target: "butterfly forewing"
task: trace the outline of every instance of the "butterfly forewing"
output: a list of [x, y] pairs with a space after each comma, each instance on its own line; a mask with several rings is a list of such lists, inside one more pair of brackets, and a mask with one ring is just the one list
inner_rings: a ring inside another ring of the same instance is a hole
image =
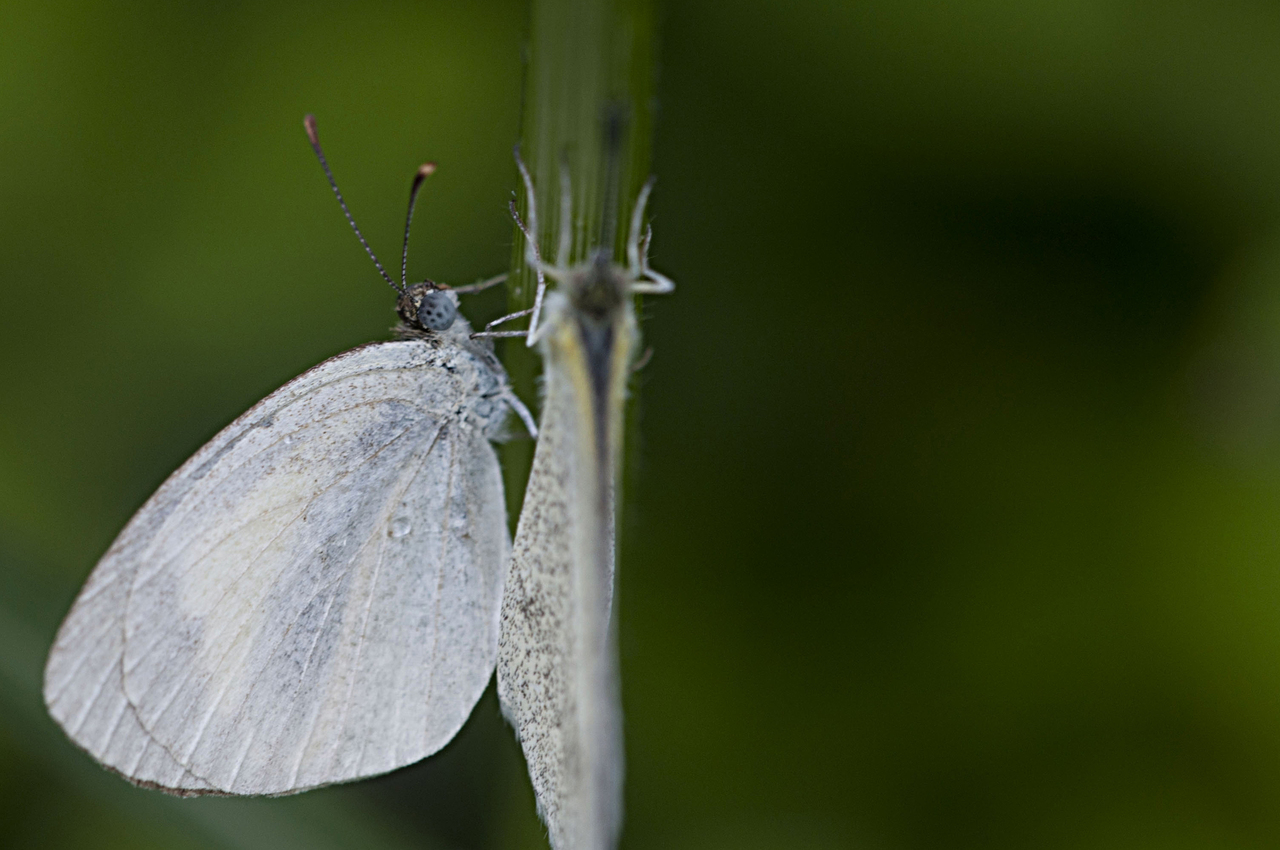
[[[385, 772], [429, 755], [455, 735], [488, 681], [496, 651], [497, 613], [507, 541], [500, 472], [486, 435], [500, 381], [486, 361], [458, 345], [411, 340], [363, 347], [327, 362], [288, 384], [228, 427], [179, 470], [141, 510], [102, 562], [68, 619], [51, 656], [47, 680], [50, 708], [81, 746], [129, 778], [173, 788], [248, 794], [278, 794]], [[101, 675], [124, 717], [116, 731], [103, 731], [104, 697], [84, 685]], [[101, 575], [110, 577], [110, 592], [125, 602], [106, 618], [91, 593]], [[145, 777], [127, 756], [158, 746], [170, 759]], [[85, 638], [104, 624], [116, 649], [90, 646]]]

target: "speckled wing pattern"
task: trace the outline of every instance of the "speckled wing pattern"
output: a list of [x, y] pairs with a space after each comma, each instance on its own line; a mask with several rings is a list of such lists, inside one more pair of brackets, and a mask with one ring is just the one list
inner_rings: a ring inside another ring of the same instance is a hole
[[621, 825], [622, 741], [614, 643], [610, 615], [614, 559], [614, 486], [621, 439], [625, 386], [636, 338], [635, 323], [629, 297], [605, 325], [590, 331], [562, 293], [548, 295], [546, 332], [541, 338], [546, 389], [539, 439], [518, 525], [502, 606], [497, 674], [499, 699], [522, 744], [541, 814], [555, 850], [601, 850], [615, 845]]
[[460, 321], [447, 335], [367, 345], [327, 361], [282, 387], [223, 430], [169, 478], [132, 519], [96, 567], [58, 633], [46, 667], [44, 692], [49, 711], [75, 742], [106, 766], [136, 783], [182, 794], [278, 795], [385, 772], [429, 756], [454, 737], [482, 692], [494, 668], [504, 565], [509, 552], [500, 469], [489, 439], [502, 430], [505, 378], [491, 354], [466, 338], [470, 328]]

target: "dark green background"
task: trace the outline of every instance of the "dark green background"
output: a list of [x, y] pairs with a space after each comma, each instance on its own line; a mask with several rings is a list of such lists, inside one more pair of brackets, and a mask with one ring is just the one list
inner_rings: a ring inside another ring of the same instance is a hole
[[[1280, 845], [1280, 8], [1261, 2], [699, 2], [669, 3], [661, 19], [654, 264], [680, 283], [674, 296], [645, 301], [645, 333], [657, 352], [641, 376], [642, 424], [619, 588], [629, 768], [625, 848], [1265, 848]], [[525, 8], [521, 3], [6, 3], [0, 6], [0, 845], [8, 847], [535, 848], [542, 841], [518, 750], [489, 693], [457, 741], [432, 760], [381, 779], [276, 801], [175, 800], [127, 786], [73, 748], [43, 712], [38, 686], [45, 649], [77, 588], [128, 516], [184, 457], [259, 397], [324, 357], [387, 333], [393, 300], [347, 230], [305, 142], [300, 117], [314, 110], [342, 187], [377, 250], [395, 256], [407, 181], [423, 158], [441, 163], [420, 203], [413, 273], [461, 284], [507, 266]], [[483, 321], [501, 311], [500, 297], [479, 298], [467, 311]]]

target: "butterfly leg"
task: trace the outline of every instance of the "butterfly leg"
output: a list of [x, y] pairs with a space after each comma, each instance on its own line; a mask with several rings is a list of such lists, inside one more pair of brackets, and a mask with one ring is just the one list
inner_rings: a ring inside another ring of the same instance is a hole
[[507, 387], [502, 394], [502, 397], [521, 420], [531, 438], [537, 439], [538, 435], [538, 430], [531, 413], [521, 400]]
[[505, 272], [472, 284], [455, 287], [449, 287], [453, 292], [461, 294], [468, 294], [482, 291], [504, 282], [508, 279], [508, 274]]
[[529, 330], [515, 331], [508, 331], [492, 332], [492, 328], [507, 321], [529, 315], [533, 312], [533, 308], [530, 308], [505, 315], [488, 323], [483, 331], [470, 334], [470, 338], [514, 337], [527, 335]]

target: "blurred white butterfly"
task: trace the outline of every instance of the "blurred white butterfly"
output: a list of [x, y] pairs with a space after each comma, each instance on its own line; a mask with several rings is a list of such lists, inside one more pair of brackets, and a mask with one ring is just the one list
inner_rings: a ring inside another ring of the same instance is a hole
[[93, 571], [59, 631], [45, 670], [44, 697], [50, 713], [78, 746], [132, 782], [179, 794], [277, 795], [378, 774], [412, 763], [438, 750], [456, 734], [484, 690], [496, 663], [501, 595], [509, 548], [502, 479], [491, 441], [502, 437], [512, 409], [535, 431], [529, 413], [513, 394], [488, 341], [472, 341], [466, 320], [456, 316], [456, 294], [502, 280], [452, 290], [434, 282], [406, 283], [408, 231], [418, 190], [433, 166], [420, 168], [411, 189], [400, 285], [391, 280], [354, 224], [325, 160], [311, 115], [306, 131], [345, 214], [384, 278], [398, 291], [399, 339], [362, 346], [328, 360], [280, 388], [220, 432], [170, 477], [133, 517]]
[[[528, 201], [528, 225], [521, 221], [513, 202], [512, 211], [526, 238], [527, 260], [539, 280], [533, 308], [510, 316], [532, 314], [529, 331], [503, 332], [539, 344], [544, 362], [545, 395], [540, 434], [519, 520], [502, 606], [497, 670], [499, 702], [521, 741], [540, 811], [555, 850], [603, 850], [614, 846], [620, 833], [623, 752], [613, 629], [610, 625], [614, 566], [616, 481], [623, 436], [623, 407], [638, 341], [633, 295], [670, 293], [675, 284], [648, 266], [647, 254], [651, 231], [642, 225], [652, 179], [642, 187], [631, 215], [626, 267], [611, 261], [613, 225], [606, 219], [599, 245], [584, 263], [570, 266], [571, 208], [567, 166], [561, 163], [560, 238], [555, 265], [543, 262], [539, 248], [535, 195], [529, 172], [516, 153]], [[544, 297], [547, 276], [559, 283], [556, 289]], [[612, 178], [616, 181], [616, 148], [611, 150]]]

